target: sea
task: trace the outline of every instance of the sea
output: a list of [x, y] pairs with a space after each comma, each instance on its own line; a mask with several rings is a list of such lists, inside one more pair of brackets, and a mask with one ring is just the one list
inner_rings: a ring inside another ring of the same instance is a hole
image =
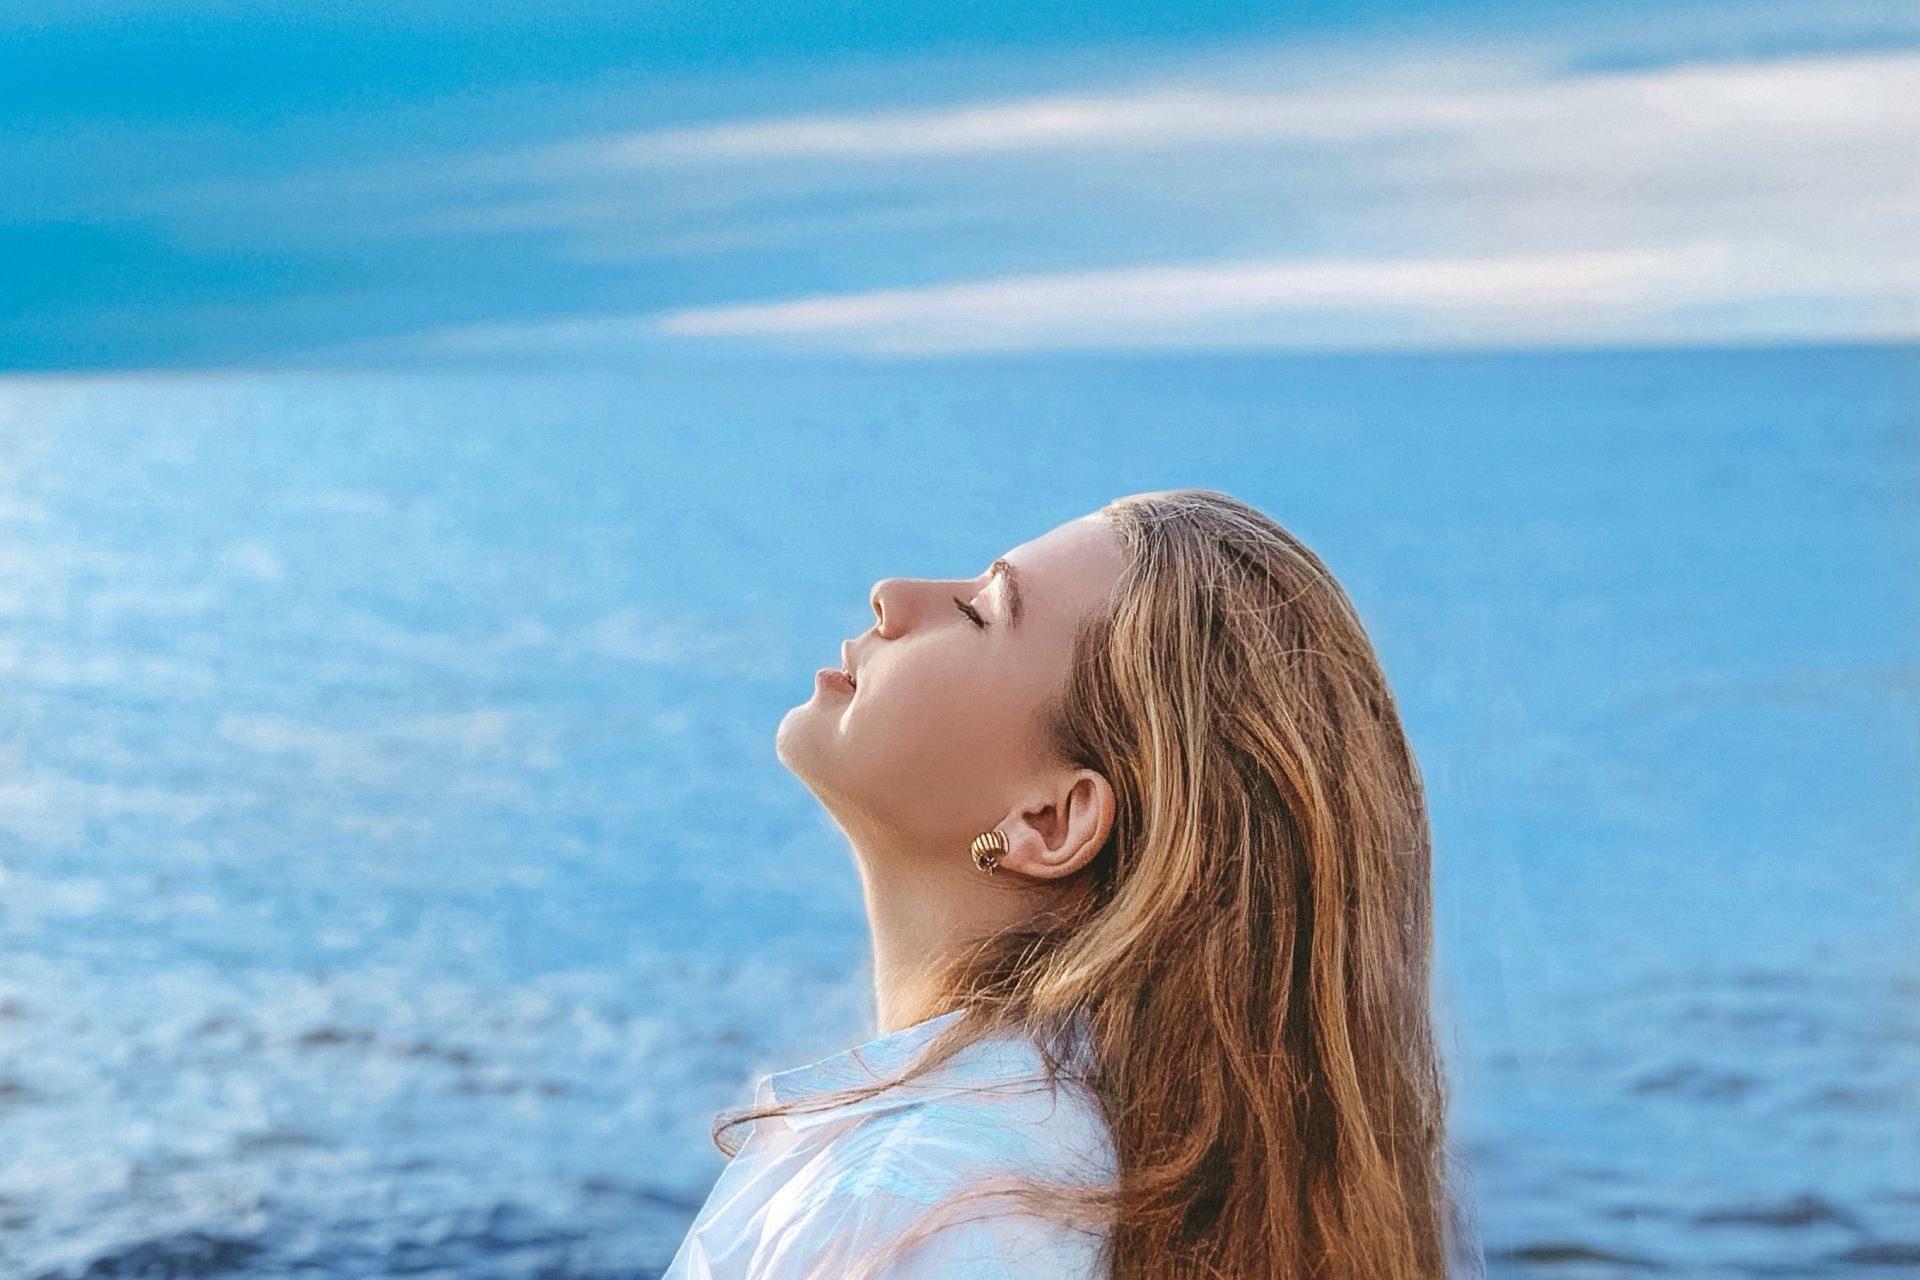
[[814, 1060], [876, 1034], [861, 886], [843, 838], [771, 749], [777, 723], [873, 619], [867, 591], [882, 576], [976, 576], [995, 555], [1126, 492], [1211, 487], [1258, 505], [1318, 551], [1354, 599], [1394, 688], [1427, 785], [1434, 834], [1435, 1014], [1448, 1064], [1451, 1152], [1488, 1277], [1881, 1277], [1920, 1274], [1920, 346], [1457, 354], [1085, 353], [940, 361], [719, 360], [594, 369], [172, 371], [0, 377], [0, 1276], [29, 1280], [133, 1276], [638, 1280], [659, 1275], [723, 1164], [710, 1124], [765, 1072]]

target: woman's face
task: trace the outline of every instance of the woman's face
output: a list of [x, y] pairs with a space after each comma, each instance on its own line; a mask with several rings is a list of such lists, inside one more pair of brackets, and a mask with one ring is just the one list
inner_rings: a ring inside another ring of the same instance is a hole
[[[971, 579], [884, 578], [870, 592], [875, 625], [846, 646], [855, 689], [817, 676], [811, 698], [788, 713], [777, 730], [776, 754], [819, 798], [859, 847], [907, 850], [912, 856], [955, 858], [972, 869], [966, 852], [972, 838], [1036, 799], [1045, 763], [1033, 740], [1037, 711], [1064, 681], [1076, 625], [1091, 611], [1103, 607], [1124, 568], [1123, 546], [1104, 518], [1088, 514], [1004, 553], [1005, 573], [987, 569]], [[839, 667], [841, 654], [822, 655], [822, 666]]]

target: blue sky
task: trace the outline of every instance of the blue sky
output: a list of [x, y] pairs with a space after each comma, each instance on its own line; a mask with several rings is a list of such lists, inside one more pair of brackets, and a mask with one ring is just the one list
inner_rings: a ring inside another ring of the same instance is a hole
[[890, 5], [648, 4], [161, 5], [71, 0], [0, 7], [0, 369], [672, 360], [693, 352], [803, 352], [906, 360], [1056, 350], [1447, 348], [1913, 339], [1920, 319], [1920, 7], [1897, 3], [1182, 5], [1123, 2], [1044, 10], [1008, 3]]

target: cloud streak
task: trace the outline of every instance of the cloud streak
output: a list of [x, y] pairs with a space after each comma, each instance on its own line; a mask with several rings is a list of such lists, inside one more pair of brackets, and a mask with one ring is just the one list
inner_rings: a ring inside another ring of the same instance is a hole
[[[727, 205], [763, 211], [787, 193], [817, 200], [838, 190], [883, 193], [845, 213], [850, 234], [892, 234], [898, 260], [917, 265], [933, 255], [916, 233], [985, 268], [932, 282], [438, 331], [418, 340], [430, 352], [593, 349], [719, 339], [883, 355], [1090, 347], [1456, 345], [1920, 336], [1920, 94], [1920, 50], [1899, 50], [1576, 73], [1521, 59], [1452, 64], [1406, 56], [1330, 83], [1285, 88], [1282, 68], [1244, 64], [1218, 83], [1157, 81], [1111, 91], [1019, 96], [950, 106], [749, 120], [577, 140], [524, 153], [513, 161], [525, 180], [577, 211], [580, 190], [699, 188], [714, 213], [710, 243], [750, 244], [754, 218], [729, 229]], [[568, 256], [673, 252], [673, 238], [561, 217]], [[1054, 268], [992, 269], [1007, 243], [1060, 245]], [[892, 220], [874, 216], [887, 199], [932, 214]], [[832, 216], [812, 220], [820, 245], [832, 244]]]
[[963, 284], [828, 295], [768, 304], [686, 309], [661, 315], [578, 317], [558, 322], [465, 328], [434, 336], [431, 348], [443, 354], [558, 351], [611, 354], [667, 336], [750, 339], [785, 348], [891, 357], [1072, 348], [1512, 346], [1698, 338], [1680, 312], [1707, 307], [1722, 338], [1779, 338], [1805, 328], [1805, 317], [1780, 314], [1810, 296], [1843, 296], [1853, 305], [1841, 320], [1823, 320], [1827, 336], [1885, 340], [1914, 332], [1920, 280], [1912, 273], [1861, 278], [1842, 265], [1811, 259], [1758, 261], [1723, 243], [1672, 248], [1480, 257], [1365, 260], [1259, 260], [1009, 277]]
[[801, 117], [652, 131], [545, 147], [526, 158], [536, 167], [559, 171], [572, 166], [638, 166], [790, 159], [887, 160], [997, 154], [1048, 149], [1152, 150], [1174, 145], [1245, 144], [1292, 140], [1352, 140], [1399, 135], [1445, 136], [1557, 127], [1588, 135], [1597, 127], [1660, 146], [1666, 139], [1640, 131], [1657, 123], [1692, 137], [1747, 134], [1755, 128], [1783, 129], [1804, 136], [1856, 135], [1880, 122], [1904, 137], [1917, 116], [1911, 89], [1920, 59], [1907, 50], [1880, 54], [1741, 63], [1697, 64], [1476, 86], [1470, 78], [1517, 71], [1488, 61], [1450, 64], [1414, 59], [1375, 69], [1367, 84], [1289, 92], [1257, 92], [1155, 85], [1128, 92], [1041, 95], [954, 107]]

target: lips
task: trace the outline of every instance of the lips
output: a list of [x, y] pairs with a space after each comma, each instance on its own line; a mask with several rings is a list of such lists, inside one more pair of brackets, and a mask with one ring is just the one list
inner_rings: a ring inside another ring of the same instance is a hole
[[842, 658], [841, 671], [847, 676], [849, 683], [857, 685], [857, 681], [853, 669], [853, 665], [847, 643], [843, 642], [841, 653]]

